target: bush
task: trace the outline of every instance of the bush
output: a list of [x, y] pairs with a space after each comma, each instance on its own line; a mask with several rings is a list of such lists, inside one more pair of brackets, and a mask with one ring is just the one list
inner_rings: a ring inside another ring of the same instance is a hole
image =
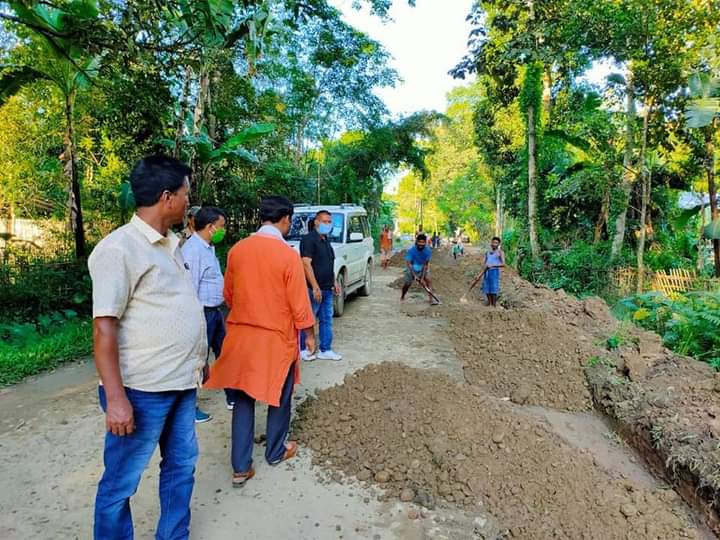
[[76, 261], [70, 256], [56, 256], [45, 258], [30, 251], [13, 249], [0, 254], [2, 264], [0, 268], [0, 303], [3, 307], [2, 319], [6, 321], [22, 320], [33, 321], [41, 314], [54, 311], [71, 310], [89, 314], [91, 307], [91, 282], [85, 261]]
[[611, 264], [607, 245], [603, 244], [595, 245], [582, 241], [577, 241], [569, 247], [544, 252], [540, 261], [533, 261], [528, 255], [519, 261], [519, 270], [522, 276], [536, 283], [542, 283], [554, 289], [563, 289], [568, 292], [579, 296], [603, 294], [609, 287]]
[[692, 292], [670, 299], [658, 292], [652, 292], [623, 299], [615, 306], [615, 311], [619, 316], [628, 318], [644, 328], [655, 331], [662, 336], [665, 344], [677, 353], [690, 356], [708, 363], [720, 372], [720, 292]]
[[0, 384], [10, 384], [18, 382], [26, 377], [54, 367], [64, 362], [90, 354], [92, 350], [92, 326], [90, 322], [67, 314], [50, 315], [36, 324], [26, 323], [4, 324], [0, 325], [2, 336], [0, 343]]

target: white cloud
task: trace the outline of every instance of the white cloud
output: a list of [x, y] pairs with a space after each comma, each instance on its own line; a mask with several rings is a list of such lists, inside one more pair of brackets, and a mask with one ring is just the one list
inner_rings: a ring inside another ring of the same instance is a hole
[[446, 93], [463, 82], [452, 79], [448, 72], [467, 53], [467, 42], [470, 26], [465, 20], [474, 0], [417, 0], [416, 8], [410, 7], [405, 0], [395, 0], [390, 12], [391, 22], [384, 23], [377, 17], [371, 16], [366, 8], [358, 12], [351, 8], [352, 0], [329, 0], [333, 5], [342, 11], [347, 22], [383, 44], [394, 58], [391, 65], [398, 71], [403, 81], [394, 88], [380, 89], [376, 92], [384, 101], [392, 113], [398, 115], [423, 110], [445, 111]]

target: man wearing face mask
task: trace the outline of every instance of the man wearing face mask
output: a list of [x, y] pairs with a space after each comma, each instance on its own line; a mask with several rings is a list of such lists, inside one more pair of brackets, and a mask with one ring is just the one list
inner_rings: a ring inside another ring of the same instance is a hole
[[[219, 358], [225, 335], [225, 325], [222, 310], [224, 281], [219, 262], [215, 252], [214, 244], [219, 244], [225, 237], [226, 216], [219, 208], [206, 206], [197, 211], [194, 218], [194, 234], [182, 245], [182, 254], [188, 266], [192, 282], [204, 309], [207, 330], [208, 346], [213, 351], [215, 358]], [[196, 422], [200, 423], [212, 420], [211, 416], [203, 411], [198, 407], [196, 411]], [[232, 410], [232, 401], [230, 393], [226, 391], [226, 401], [228, 409]]]
[[[405, 281], [402, 289], [401, 300], [404, 300], [407, 292], [414, 281], [418, 280], [425, 283], [428, 288], [432, 290], [432, 283], [429, 270], [429, 265], [432, 255], [431, 249], [427, 244], [427, 236], [423, 233], [419, 233], [416, 238], [415, 243], [407, 252], [406, 257]], [[429, 294], [429, 300], [432, 305], [437, 305], [438, 301]]]
[[315, 350], [306, 350], [304, 341], [300, 340], [303, 359], [308, 362], [317, 359], [338, 361], [342, 359], [341, 355], [332, 350], [333, 330], [333, 297], [341, 291], [335, 279], [334, 268], [335, 257], [330, 238], [333, 227], [331, 214], [325, 210], [321, 210], [315, 215], [313, 228], [308, 234], [302, 237], [300, 244], [300, 250], [312, 305], [313, 311], [319, 323], [319, 351], [316, 355]]

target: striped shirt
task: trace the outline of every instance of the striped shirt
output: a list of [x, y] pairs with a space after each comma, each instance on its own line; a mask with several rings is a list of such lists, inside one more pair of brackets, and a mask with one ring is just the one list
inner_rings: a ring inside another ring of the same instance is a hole
[[181, 246], [183, 257], [188, 265], [192, 283], [196, 291], [201, 304], [205, 307], [219, 307], [224, 301], [223, 295], [224, 281], [219, 262], [215, 252], [215, 248], [195, 233]]

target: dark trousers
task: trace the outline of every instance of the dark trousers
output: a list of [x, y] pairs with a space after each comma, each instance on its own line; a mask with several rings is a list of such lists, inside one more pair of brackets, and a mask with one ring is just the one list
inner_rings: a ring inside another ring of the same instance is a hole
[[[208, 345], [209, 349], [212, 350], [216, 359], [220, 356], [223, 344], [226, 334], [225, 323], [222, 311], [219, 307], [213, 308], [206, 307], [204, 311], [206, 322]], [[225, 389], [226, 399], [228, 403], [232, 402], [230, 389]]]
[[[105, 436], [104, 461], [105, 468], [97, 490], [94, 519], [94, 539], [99, 540], [133, 540], [133, 526], [129, 499], [136, 491], [144, 471], [157, 446], [160, 446], [161, 457], [159, 485], [160, 515], [155, 538], [159, 540], [185, 540], [189, 537], [190, 505], [194, 482], [195, 465], [198, 455], [198, 446], [195, 431], [195, 414], [196, 390], [153, 392], [147, 392], [126, 388], [126, 394], [132, 406], [136, 429], [132, 434], [120, 437], [107, 432]], [[106, 410], [106, 398], [103, 386], [98, 389], [101, 407]]]
[[[232, 420], [232, 446], [231, 459], [234, 472], [248, 472], [252, 465], [255, 418], [255, 400], [244, 392], [240, 390], [231, 390], [235, 404], [233, 409]], [[268, 406], [266, 433], [266, 444], [265, 459], [271, 464], [282, 459], [286, 450], [285, 445], [290, 426], [291, 404], [294, 379], [295, 364], [293, 363], [290, 367], [282, 389], [279, 407]]]

